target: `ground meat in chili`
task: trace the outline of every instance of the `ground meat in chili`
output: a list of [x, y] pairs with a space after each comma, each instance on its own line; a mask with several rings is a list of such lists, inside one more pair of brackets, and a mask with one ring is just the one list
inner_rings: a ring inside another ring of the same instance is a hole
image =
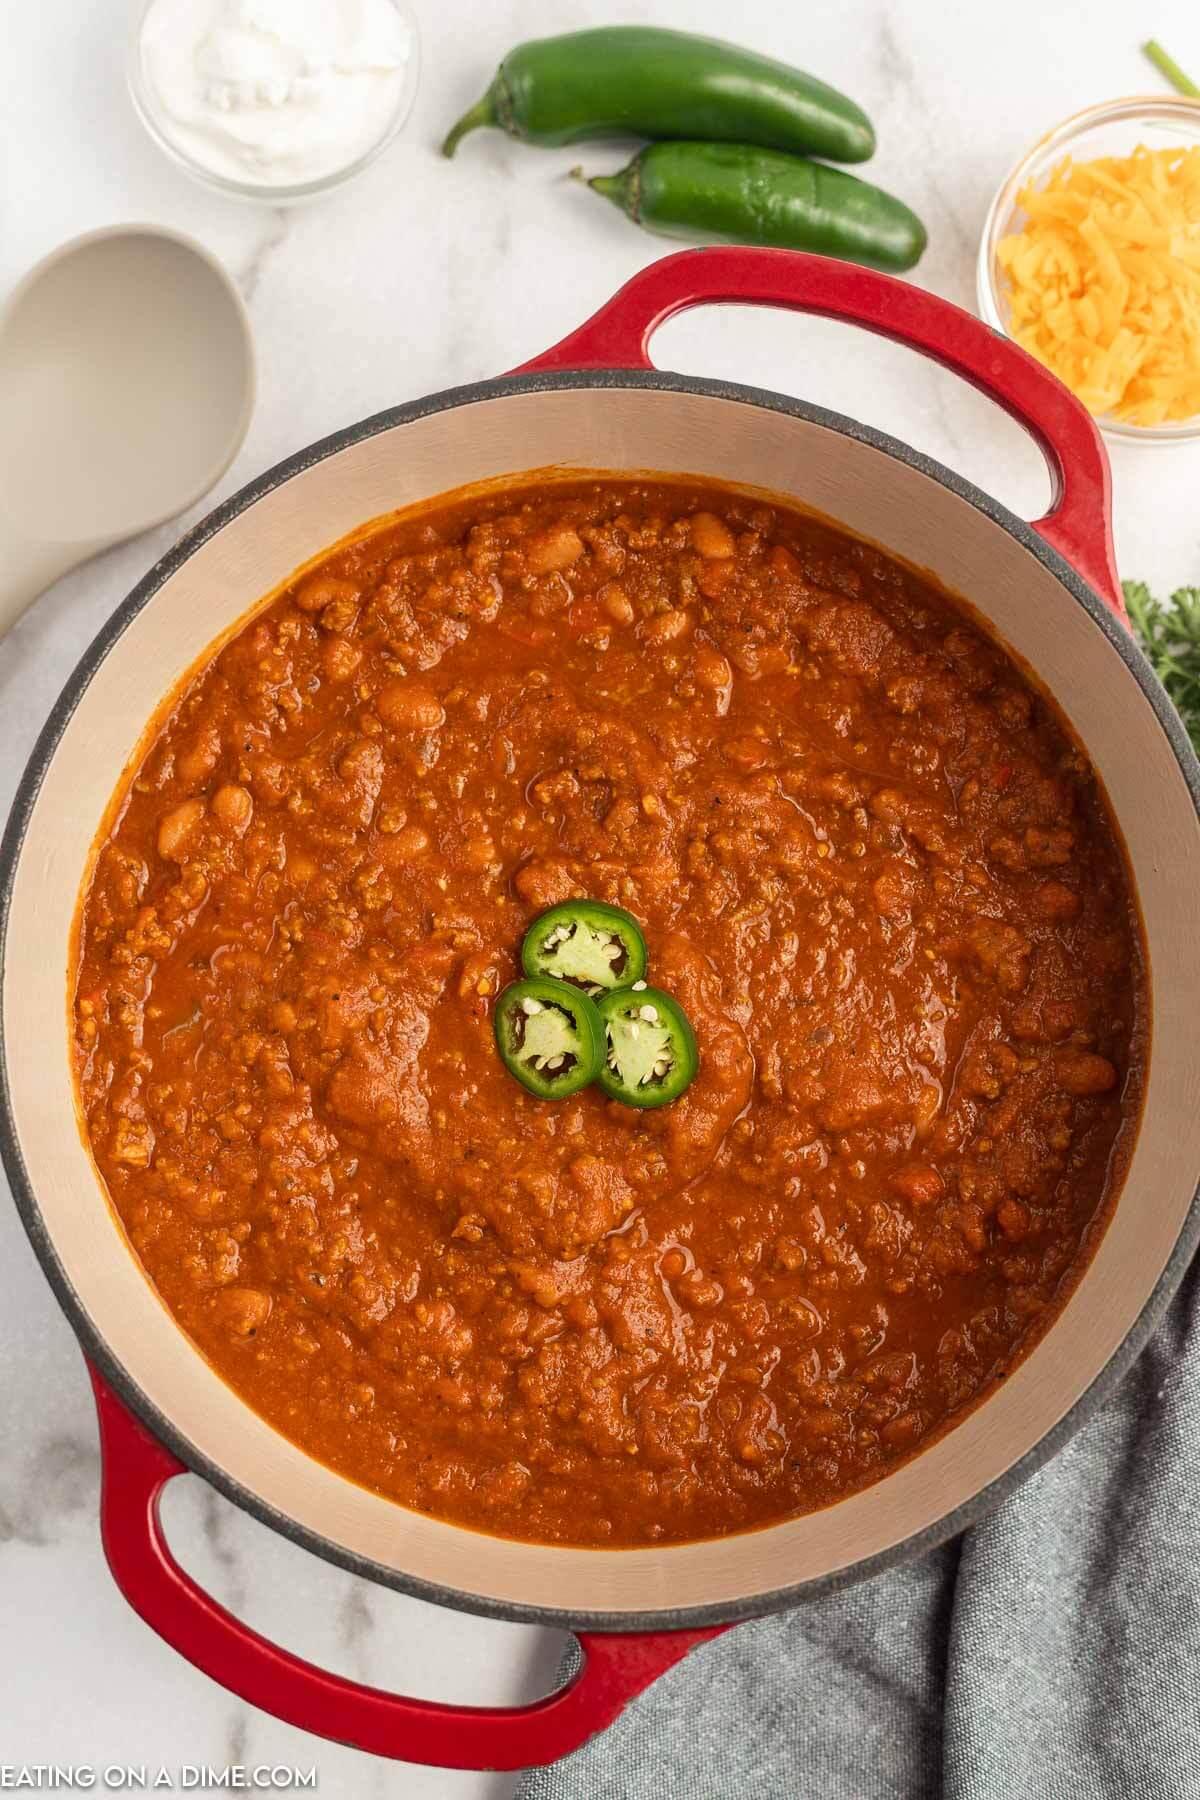
[[[1050, 707], [962, 608], [881, 552], [787, 508], [711, 487], [602, 480], [482, 495], [407, 515], [332, 554], [268, 604], [172, 699], [106, 826], [82, 907], [75, 1001], [79, 1084], [93, 1153], [134, 1248], [168, 1308], [226, 1380], [284, 1434], [338, 1470], [408, 1506], [505, 1535], [595, 1545], [698, 1539], [819, 1507], [885, 1474], [982, 1398], [1052, 1319], [1103, 1227], [1137, 1120], [1145, 1028], [1141, 937], [1124, 861], [1092, 769]], [[644, 925], [652, 980], [683, 1004], [700, 1042], [699, 1076], [674, 1106], [639, 1114], [589, 1090], [552, 1104], [525, 1093], [496, 1055], [490, 1011], [538, 911], [575, 895], [621, 904]]]

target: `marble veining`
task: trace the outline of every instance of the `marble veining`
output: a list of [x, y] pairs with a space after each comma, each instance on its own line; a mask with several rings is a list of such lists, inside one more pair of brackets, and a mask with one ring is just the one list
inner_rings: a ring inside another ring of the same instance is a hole
[[[466, 0], [418, 0], [425, 64], [415, 113], [401, 139], [351, 186], [319, 204], [290, 210], [236, 203], [196, 187], [146, 140], [123, 93], [123, 0], [43, 0], [5, 10], [4, 108], [0, 109], [0, 293], [44, 251], [71, 233], [121, 219], [148, 218], [193, 232], [233, 269], [250, 308], [259, 354], [259, 404], [236, 466], [205, 505], [78, 571], [46, 595], [0, 647], [0, 807], [5, 811], [38, 729], [75, 659], [128, 588], [211, 503], [302, 444], [391, 403], [512, 368], [574, 327], [626, 277], [665, 250], [567, 179], [572, 165], [613, 170], [626, 158], [622, 146], [538, 153], [480, 133], [447, 165], [434, 154], [441, 131], [478, 94], [511, 41], [613, 18], [604, 0], [501, 0], [484, 10]], [[102, 1562], [96, 1526], [98, 1467], [94, 1421], [81, 1358], [9, 1205], [0, 1202], [0, 1584], [6, 1628], [0, 1648], [0, 1762], [316, 1763], [323, 1800], [502, 1800], [512, 1778], [409, 1769], [324, 1744], [245, 1707], [168, 1651], [119, 1600]], [[903, 195], [928, 221], [932, 243], [916, 279], [942, 295], [972, 305], [975, 249], [987, 202], [1008, 167], [1039, 133], [1083, 104], [1157, 85], [1136, 51], [1143, 23], [1115, 0], [1094, 0], [1083, 32], [1076, 0], [1011, 0], [1007, 6], [946, 8], [929, 0], [846, 0], [836, 7], [784, 8], [774, 0], [745, 0], [736, 17], [739, 38], [806, 66], [856, 95], [876, 120], [881, 148], [865, 175]], [[175, 1552], [227, 1605], [293, 1648], [356, 1679], [445, 1699], [500, 1703], [547, 1691], [561, 1655], [562, 1635], [458, 1616], [359, 1582], [284, 1542], [190, 1477], [170, 1486], [163, 1514]], [[1031, 517], [1046, 503], [1047, 479], [1024, 436], [990, 404], [907, 353], [824, 322], [732, 310], [695, 312], [660, 333], [656, 353], [664, 365], [782, 388], [879, 424], [950, 464]], [[1124, 571], [1166, 586], [1200, 579], [1196, 499], [1200, 451], [1122, 450], [1115, 459], [1117, 544]], [[615, 15], [728, 33], [730, 13], [715, 0], [628, 0]], [[1158, 0], [1152, 27], [1186, 66], [1200, 61], [1200, 45], [1189, 0]]]
[[238, 285], [247, 306], [252, 308], [269, 258], [285, 244], [290, 214], [288, 209], [281, 207], [267, 209], [268, 215], [266, 226], [249, 257], [235, 273]]

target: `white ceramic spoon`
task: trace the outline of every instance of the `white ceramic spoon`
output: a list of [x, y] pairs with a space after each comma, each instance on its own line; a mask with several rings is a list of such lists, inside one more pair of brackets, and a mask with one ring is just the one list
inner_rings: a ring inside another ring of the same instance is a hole
[[251, 331], [242, 298], [221, 266], [198, 243], [160, 227], [130, 224], [89, 233], [60, 247], [25, 276], [0, 312], [0, 636], [49, 583], [93, 554], [179, 513], [202, 496], [225, 471], [244, 438], [252, 410], [255, 380]]

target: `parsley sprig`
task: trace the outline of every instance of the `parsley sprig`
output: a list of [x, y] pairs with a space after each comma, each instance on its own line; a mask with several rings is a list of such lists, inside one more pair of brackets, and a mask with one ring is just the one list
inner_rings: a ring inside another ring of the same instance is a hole
[[1145, 583], [1125, 580], [1123, 589], [1126, 606], [1138, 639], [1184, 723], [1196, 748], [1200, 752], [1200, 587], [1177, 588], [1166, 605], [1154, 597]]

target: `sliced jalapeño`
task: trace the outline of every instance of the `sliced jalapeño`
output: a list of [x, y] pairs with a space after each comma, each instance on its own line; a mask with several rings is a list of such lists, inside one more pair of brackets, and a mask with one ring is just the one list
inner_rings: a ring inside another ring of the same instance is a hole
[[646, 942], [636, 919], [624, 909], [598, 901], [579, 899], [553, 906], [534, 921], [524, 939], [521, 962], [527, 977], [554, 976], [593, 996], [610, 989], [627, 986], [644, 978], [647, 962]]
[[596, 1078], [603, 1060], [604, 1032], [593, 1002], [579, 988], [552, 978], [540, 977], [516, 981], [500, 994], [494, 1013], [495, 1036], [502, 1062], [528, 1091], [544, 1099], [560, 1099], [581, 1090]]
[[624, 987], [602, 993], [595, 1002], [604, 1030], [604, 1058], [597, 1076], [598, 1084], [610, 1098], [639, 1109], [660, 1107], [678, 1098], [696, 1076], [699, 1060], [696, 1038], [685, 1013], [671, 996], [653, 987]]

